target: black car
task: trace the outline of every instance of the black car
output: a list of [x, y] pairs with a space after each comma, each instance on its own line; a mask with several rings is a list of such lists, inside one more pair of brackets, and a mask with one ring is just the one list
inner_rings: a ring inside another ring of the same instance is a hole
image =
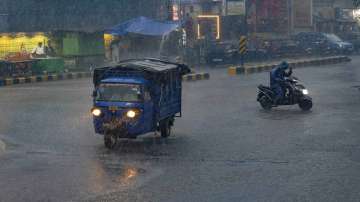
[[264, 40], [263, 46], [269, 58], [282, 57], [288, 57], [295, 56], [299, 54], [302, 54], [302, 49], [301, 49], [296, 41], [286, 38], [280, 38], [282, 39]]
[[294, 40], [298, 42], [299, 46], [304, 50], [305, 50], [314, 54], [350, 54], [354, 51], [354, 47], [351, 43], [343, 41], [341, 38], [334, 34], [325, 33], [317, 32], [303, 32], [294, 36]]
[[[226, 41], [225, 42], [221, 42], [215, 43], [208, 49], [205, 55], [205, 60], [207, 64], [233, 64], [240, 63], [241, 61], [241, 55], [239, 52], [239, 47], [236, 41]], [[245, 62], [254, 61], [259, 61], [264, 60], [268, 58], [268, 54], [266, 50], [261, 48], [256, 49], [256, 48], [247, 47], [246, 54], [245, 52], [244, 58]]]
[[205, 60], [207, 64], [222, 64], [231, 63], [235, 62], [238, 58], [238, 51], [236, 46], [235, 43], [227, 42], [216, 42], [207, 48], [205, 55]]
[[360, 32], [341, 32], [337, 34], [341, 38], [350, 43], [353, 44], [355, 53], [360, 51]]

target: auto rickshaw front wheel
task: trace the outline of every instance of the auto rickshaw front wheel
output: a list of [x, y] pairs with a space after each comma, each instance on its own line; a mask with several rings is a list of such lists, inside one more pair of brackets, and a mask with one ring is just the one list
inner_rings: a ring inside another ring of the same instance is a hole
[[104, 136], [104, 141], [105, 147], [109, 148], [107, 149], [113, 149], [116, 145], [118, 140], [118, 136], [117, 138], [116, 134], [110, 132], [106, 132]]

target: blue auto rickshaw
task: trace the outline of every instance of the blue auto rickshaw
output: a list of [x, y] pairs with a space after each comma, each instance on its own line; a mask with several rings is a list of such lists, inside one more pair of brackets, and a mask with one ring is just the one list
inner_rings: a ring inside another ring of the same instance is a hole
[[134, 59], [122, 61], [115, 65], [95, 69], [93, 77], [94, 88], [93, 95], [93, 106], [92, 110], [95, 132], [104, 136], [104, 143], [107, 148], [114, 148], [119, 138], [135, 138], [140, 135], [152, 132], [160, 131], [161, 136], [165, 138], [169, 136], [176, 117], [181, 117], [182, 77], [191, 71], [186, 65], [155, 59]]

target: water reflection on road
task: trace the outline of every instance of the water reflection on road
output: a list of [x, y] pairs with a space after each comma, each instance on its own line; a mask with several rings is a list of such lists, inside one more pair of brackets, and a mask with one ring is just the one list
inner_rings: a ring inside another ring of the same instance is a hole
[[102, 195], [110, 192], [123, 191], [136, 187], [158, 175], [163, 171], [152, 164], [153, 159], [159, 156], [168, 156], [172, 146], [174, 140], [170, 138], [166, 139], [156, 136], [149, 135], [149, 136], [135, 140], [121, 140], [115, 149], [109, 150], [100, 144], [95, 151], [95, 158], [91, 158], [88, 169], [89, 173], [88, 180], [89, 192], [95, 195]]

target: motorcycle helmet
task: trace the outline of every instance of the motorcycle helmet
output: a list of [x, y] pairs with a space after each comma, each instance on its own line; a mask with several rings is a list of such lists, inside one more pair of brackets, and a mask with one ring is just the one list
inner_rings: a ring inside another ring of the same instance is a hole
[[281, 61], [280, 68], [282, 68], [283, 70], [287, 70], [289, 67], [289, 63], [285, 61], [283, 61], [282, 63]]

